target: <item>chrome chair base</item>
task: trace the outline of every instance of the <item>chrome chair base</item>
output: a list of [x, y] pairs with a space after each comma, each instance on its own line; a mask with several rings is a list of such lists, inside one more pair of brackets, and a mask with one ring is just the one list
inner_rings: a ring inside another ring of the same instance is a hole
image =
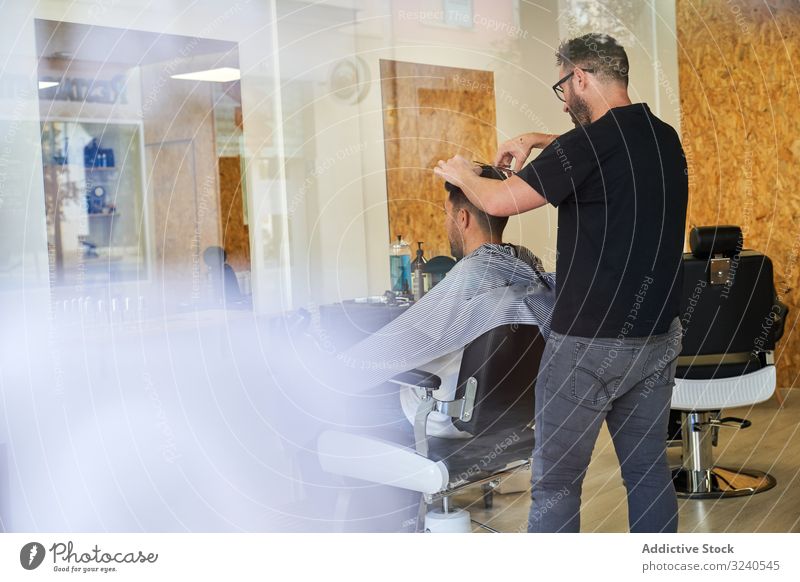
[[715, 466], [705, 471], [691, 471], [682, 467], [673, 469], [672, 476], [677, 496], [681, 498], [702, 499], [716, 499], [752, 495], [772, 489], [776, 484], [775, 478], [768, 474], [761, 471], [745, 469], [733, 469]]

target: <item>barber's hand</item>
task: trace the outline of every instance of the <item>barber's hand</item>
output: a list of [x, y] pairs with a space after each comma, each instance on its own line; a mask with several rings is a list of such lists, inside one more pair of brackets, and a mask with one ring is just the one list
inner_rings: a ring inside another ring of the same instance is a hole
[[544, 148], [552, 141], [555, 136], [536, 132], [523, 134], [500, 144], [497, 154], [493, 165], [510, 168], [513, 160], [514, 164], [513, 170], [517, 172], [522, 169], [524, 164], [534, 147], [540, 148]]
[[438, 176], [443, 178], [448, 182], [460, 188], [464, 187], [466, 181], [471, 175], [469, 174], [480, 175], [481, 168], [460, 155], [457, 155], [446, 161], [440, 160], [434, 169], [434, 173]]

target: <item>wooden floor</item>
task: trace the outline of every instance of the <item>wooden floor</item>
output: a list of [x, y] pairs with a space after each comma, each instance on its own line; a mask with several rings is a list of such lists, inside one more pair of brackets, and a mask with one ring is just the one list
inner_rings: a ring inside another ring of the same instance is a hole
[[[778, 482], [774, 489], [752, 496], [714, 500], [693, 500], [679, 499], [679, 532], [800, 532], [800, 391], [790, 391], [782, 407], [775, 398], [753, 407], [725, 410], [723, 415], [743, 417], [752, 421], [752, 426], [746, 430], [720, 429], [719, 445], [714, 449], [717, 464], [726, 467], [743, 467], [765, 471], [773, 475]], [[625, 492], [609, 433], [604, 426], [598, 440], [583, 488], [581, 532], [627, 532], [627, 512]], [[454, 496], [454, 505], [468, 509], [472, 518], [502, 532], [524, 532], [530, 501], [529, 492], [494, 495], [494, 508], [485, 511], [479, 488]], [[674, 466], [680, 463], [680, 447], [668, 449], [670, 461]]]

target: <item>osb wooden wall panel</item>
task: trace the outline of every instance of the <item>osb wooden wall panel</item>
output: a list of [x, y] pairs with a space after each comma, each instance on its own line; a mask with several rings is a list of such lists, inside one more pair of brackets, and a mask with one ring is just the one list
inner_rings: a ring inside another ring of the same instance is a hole
[[250, 258], [249, 231], [244, 222], [240, 157], [220, 157], [219, 162], [220, 194], [220, 215], [222, 231], [223, 245], [227, 255], [228, 262], [235, 271], [250, 271]]
[[682, 135], [690, 170], [689, 225], [738, 224], [744, 229], [745, 246], [765, 253], [773, 260], [778, 293], [791, 310], [784, 337], [777, 350], [778, 387], [793, 387], [800, 372], [800, 335], [792, 331], [800, 313], [800, 292], [798, 288], [800, 248], [800, 87], [796, 67], [800, 53], [800, 4], [794, 0], [677, 0], [677, 17]]
[[198, 220], [198, 211], [195, 193], [195, 159], [194, 144], [190, 139], [146, 146], [148, 169], [147, 179], [154, 224], [156, 259], [155, 272], [170, 283], [170, 295], [180, 302], [189, 302], [191, 298], [200, 296], [200, 286], [205, 280], [202, 253], [204, 249], [199, 247], [195, 231]]
[[218, 173], [213, 116], [213, 99], [210, 83], [197, 83], [171, 79], [165, 71], [162, 63], [141, 67], [144, 133], [147, 156], [147, 182], [152, 201], [156, 256], [156, 273], [172, 282], [171, 298], [178, 302], [185, 302], [208, 294], [207, 270], [201, 253], [208, 247], [220, 245], [221, 238]]
[[492, 72], [386, 60], [380, 61], [390, 235], [394, 241], [399, 233], [416, 249], [416, 241], [424, 241], [425, 256], [451, 255], [445, 229], [444, 199], [446, 194], [443, 180], [434, 176], [432, 169], [438, 160], [461, 154], [469, 159], [490, 162], [496, 146], [494, 78]]

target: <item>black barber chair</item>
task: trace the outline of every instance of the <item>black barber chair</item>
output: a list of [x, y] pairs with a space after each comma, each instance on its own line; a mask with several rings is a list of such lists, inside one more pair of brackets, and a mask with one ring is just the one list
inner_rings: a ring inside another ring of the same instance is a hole
[[691, 253], [684, 254], [684, 296], [681, 309], [684, 336], [677, 368], [671, 408], [681, 412], [682, 465], [673, 471], [673, 479], [678, 496], [693, 498], [718, 498], [754, 494], [775, 487], [775, 478], [763, 472], [747, 469], [734, 469], [715, 466], [712, 452], [720, 428], [744, 429], [750, 426], [750, 422], [741, 418], [721, 417], [721, 409], [752, 405], [770, 398], [774, 392], [776, 379], [773, 355], [775, 345], [782, 335], [788, 308], [776, 298], [771, 260], [763, 254], [750, 250], [744, 250], [741, 229], [736, 226], [695, 227], [690, 234]]
[[[455, 398], [449, 402], [436, 399], [434, 393], [441, 385], [440, 377], [421, 370], [404, 372], [391, 380], [399, 384], [417, 386], [426, 392], [416, 412], [414, 428], [415, 450], [374, 440], [361, 436], [331, 431], [321, 435], [318, 444], [321, 465], [329, 472], [418, 491], [424, 495], [420, 515], [441, 499], [441, 507], [425, 512], [424, 530], [438, 532], [471, 531], [470, 518], [468, 511], [451, 507], [448, 498], [467, 487], [490, 484], [529, 467], [533, 447], [534, 387], [545, 342], [536, 326], [504, 325], [486, 333], [464, 347]], [[433, 410], [452, 416], [455, 427], [474, 435], [466, 440], [426, 436], [427, 418]], [[361, 459], [380, 459], [376, 461], [358, 461]]]

